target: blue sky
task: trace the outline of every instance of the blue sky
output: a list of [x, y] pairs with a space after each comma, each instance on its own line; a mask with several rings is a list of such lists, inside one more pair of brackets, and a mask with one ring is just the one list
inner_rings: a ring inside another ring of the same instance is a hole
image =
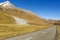
[[[8, 0], [16, 6], [16, 7], [21, 8], [32, 11], [33, 12], [37, 15], [43, 18], [50, 19], [55, 19], [60, 20], [60, 0]], [[0, 0], [0, 2], [3, 2], [7, 0], [5, 0]]]

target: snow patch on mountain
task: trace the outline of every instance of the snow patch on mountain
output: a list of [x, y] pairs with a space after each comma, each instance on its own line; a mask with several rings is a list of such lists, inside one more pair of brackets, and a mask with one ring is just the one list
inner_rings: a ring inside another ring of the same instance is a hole
[[0, 2], [0, 6], [7, 8], [15, 8], [15, 6], [8, 1], [6, 1], [1, 3]]
[[13, 16], [14, 20], [15, 18], [16, 24], [21, 25], [28, 25], [28, 23], [29, 21], [24, 19]]

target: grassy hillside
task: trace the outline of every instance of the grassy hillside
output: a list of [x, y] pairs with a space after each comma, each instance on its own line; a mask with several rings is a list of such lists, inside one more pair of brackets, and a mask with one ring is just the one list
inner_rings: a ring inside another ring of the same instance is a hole
[[37, 16], [31, 12], [28, 12], [24, 10], [20, 9], [5, 9], [5, 8], [3, 9], [7, 11], [3, 11], [6, 13], [10, 15], [16, 16], [16, 17], [25, 19], [29, 21], [30, 21], [29, 24], [38, 25], [50, 25], [50, 23], [48, 21]]
[[14, 18], [10, 15], [5, 12], [4, 12], [2, 8], [0, 8], [0, 24], [14, 24], [15, 22]]

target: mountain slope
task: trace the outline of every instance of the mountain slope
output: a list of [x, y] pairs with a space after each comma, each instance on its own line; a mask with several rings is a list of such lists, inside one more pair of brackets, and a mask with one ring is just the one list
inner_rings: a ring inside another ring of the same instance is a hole
[[2, 8], [0, 6], [0, 24], [14, 24], [15, 22], [14, 18], [12, 17], [10, 17], [12, 16], [4, 12]]
[[[49, 25], [50, 23], [46, 20], [41, 18], [32, 13], [34, 13], [27, 10], [17, 8], [14, 5], [7, 1], [0, 4], [1, 7], [0, 9], [1, 11], [1, 13], [3, 12], [4, 14], [1, 15], [4, 15], [5, 14], [5, 15], [7, 14], [8, 16], [11, 17], [12, 19], [9, 19], [9, 20], [12, 20], [12, 23], [16, 23], [16, 21], [13, 16], [17, 17], [17, 18], [23, 19], [23, 20], [27, 20], [28, 21], [28, 24], [33, 24], [33, 25]], [[13, 20], [15, 20], [15, 22]], [[4, 5], [6, 5], [4, 6]], [[1, 9], [1, 8], [3, 8]], [[12, 8], [14, 8], [12, 9]], [[4, 19], [6, 19], [4, 18]], [[3, 10], [2, 10], [3, 9]], [[24, 23], [24, 22], [23, 22]]]

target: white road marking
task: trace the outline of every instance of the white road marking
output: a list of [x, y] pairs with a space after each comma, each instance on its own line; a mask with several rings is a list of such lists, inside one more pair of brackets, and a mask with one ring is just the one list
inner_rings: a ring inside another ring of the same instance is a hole
[[24, 40], [29, 40], [33, 38], [31, 37], [30, 37]]

